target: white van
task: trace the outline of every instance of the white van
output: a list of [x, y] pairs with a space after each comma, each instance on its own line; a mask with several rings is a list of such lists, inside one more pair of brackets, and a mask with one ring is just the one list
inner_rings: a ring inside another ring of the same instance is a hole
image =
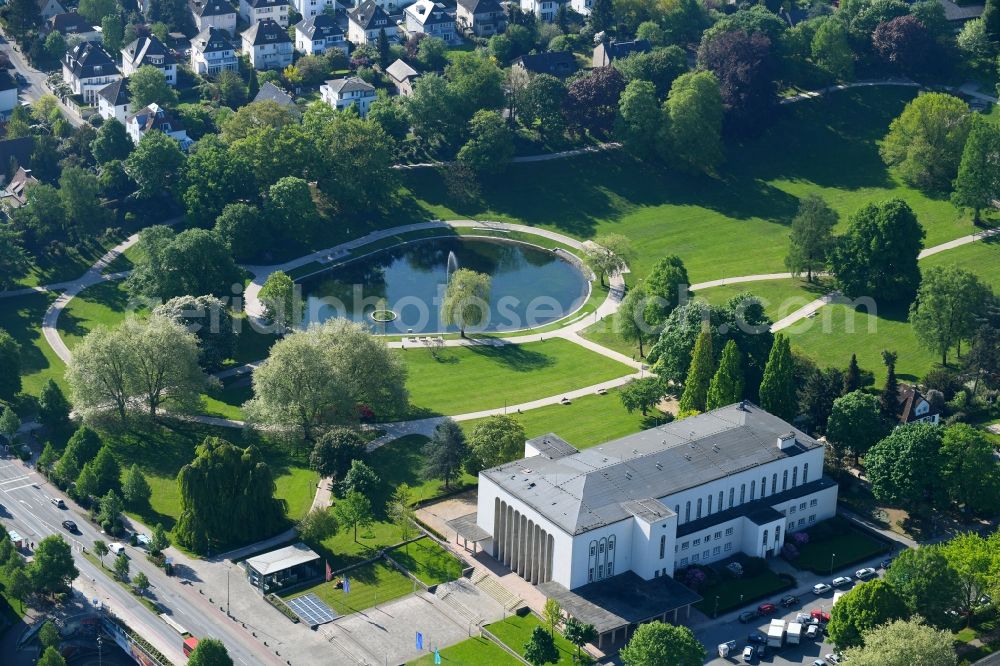
[[124, 544], [115, 542], [108, 545], [108, 551], [117, 556], [121, 554], [126, 550]]
[[805, 633], [806, 637], [810, 639], [814, 639], [818, 638], [819, 634], [819, 626], [815, 624], [810, 624], [806, 629]]

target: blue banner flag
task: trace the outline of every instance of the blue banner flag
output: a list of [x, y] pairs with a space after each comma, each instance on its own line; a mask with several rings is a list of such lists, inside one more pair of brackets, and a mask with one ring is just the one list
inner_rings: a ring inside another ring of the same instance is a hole
[[438, 650], [435, 650], [434, 657], [434, 664], [438, 665], [442, 663], [440, 654]]
[[416, 647], [419, 651], [423, 649], [423, 636], [421, 632], [416, 632]]
[[343, 590], [345, 594], [350, 592], [350, 585], [349, 578], [345, 575], [343, 582]]

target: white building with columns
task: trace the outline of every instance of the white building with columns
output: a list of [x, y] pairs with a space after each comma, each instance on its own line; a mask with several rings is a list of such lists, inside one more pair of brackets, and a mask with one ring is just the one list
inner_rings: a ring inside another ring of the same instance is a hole
[[735, 404], [580, 451], [551, 433], [526, 442], [525, 458], [480, 472], [476, 524], [483, 536], [479, 545], [532, 584], [555, 583], [569, 591], [629, 572], [646, 581], [673, 576], [674, 572], [691, 564], [707, 564], [739, 554], [767, 558], [779, 554], [787, 534], [836, 515], [837, 483], [823, 476], [824, 444], [750, 403]]

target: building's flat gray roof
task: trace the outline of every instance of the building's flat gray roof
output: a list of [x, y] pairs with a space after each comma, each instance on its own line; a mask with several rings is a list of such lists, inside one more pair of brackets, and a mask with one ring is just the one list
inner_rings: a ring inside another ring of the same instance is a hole
[[[508, 463], [483, 471], [482, 475], [530, 506], [569, 534], [578, 534], [628, 518], [631, 514], [623, 508], [622, 503], [650, 498], [661, 498], [774, 461], [790, 457], [823, 446], [819, 442], [777, 417], [750, 403], [735, 404], [674, 422], [556, 459], [536, 456]], [[796, 443], [783, 451], [777, 447], [777, 438], [790, 432], [795, 433]]]
[[672, 510], [657, 499], [651, 498], [646, 499], [623, 502], [622, 507], [625, 511], [634, 516], [643, 520], [647, 523], [653, 523], [675, 514]]
[[570, 590], [552, 581], [539, 584], [536, 588], [548, 598], [554, 598], [571, 615], [585, 624], [593, 624], [598, 633], [603, 633], [626, 626], [658, 618], [663, 615], [697, 602], [703, 599], [700, 595], [668, 576], [663, 576], [646, 581], [633, 572], [629, 571], [607, 579]]
[[456, 531], [457, 534], [469, 541], [478, 542], [488, 539], [493, 535], [477, 525], [477, 513], [473, 512], [448, 521], [447, 525]]
[[290, 546], [246, 559], [246, 564], [262, 575], [270, 574], [320, 559], [320, 556], [303, 543], [297, 543]]
[[549, 433], [530, 439], [526, 443], [526, 445], [533, 447], [543, 456], [550, 459], [554, 459], [563, 457], [577, 453], [578, 449], [554, 433]]

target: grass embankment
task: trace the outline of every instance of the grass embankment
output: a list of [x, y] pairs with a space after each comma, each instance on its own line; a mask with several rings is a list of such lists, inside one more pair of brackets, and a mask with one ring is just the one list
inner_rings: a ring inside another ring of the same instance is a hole
[[43, 317], [51, 302], [55, 300], [56, 295], [48, 293], [37, 293], [22, 296], [0, 299], [0, 329], [6, 330], [21, 346], [22, 390], [25, 394], [38, 395], [47, 381], [52, 378], [66, 391], [66, 386], [63, 377], [65, 366], [45, 340], [41, 328]]
[[[549, 628], [538, 617], [530, 613], [524, 616], [512, 615], [501, 621], [490, 624], [486, 628], [511, 649], [524, 656], [524, 646], [529, 641], [534, 628], [539, 627]], [[556, 631], [554, 636], [555, 644], [559, 654], [559, 660], [554, 664], [568, 666], [574, 663], [576, 648], [560, 633]]]
[[[665, 419], [662, 413], [654, 409], [645, 417], [639, 412], [628, 413], [623, 407], [617, 390], [613, 389], [603, 395], [593, 394], [574, 400], [568, 405], [557, 404], [514, 414], [524, 427], [526, 435], [529, 439], [552, 431], [574, 446], [581, 449], [597, 445], [664, 423]], [[467, 435], [482, 419], [460, 422]]]
[[[633, 369], [560, 338], [522, 345], [457, 347], [408, 349], [401, 352], [409, 371], [408, 385], [413, 417], [435, 414], [452, 415], [522, 403], [630, 374]], [[481, 387], [489, 390], [468, 390], [469, 387]]]
[[799, 198], [813, 192], [823, 197], [843, 216], [838, 232], [846, 228], [846, 216], [870, 201], [900, 196], [912, 206], [927, 232], [927, 247], [974, 231], [969, 216], [942, 199], [934, 199], [904, 185], [880, 160], [877, 142], [916, 91], [910, 89], [881, 87], [842, 91], [822, 98], [781, 107], [772, 126], [756, 139], [729, 148], [729, 160], [717, 178], [676, 173], [655, 165], [639, 164], [620, 151], [556, 161], [511, 166], [504, 179], [484, 183], [478, 201], [461, 203], [452, 198], [439, 171], [432, 169], [410, 170], [401, 175], [412, 200], [404, 207], [412, 216], [414, 204], [432, 218], [501, 220], [551, 228], [582, 239], [613, 231], [631, 238], [639, 254], [631, 264], [634, 279], [643, 277], [657, 260], [668, 253], [682, 256], [693, 282], [733, 276], [784, 271], [789, 223], [796, 213]]

